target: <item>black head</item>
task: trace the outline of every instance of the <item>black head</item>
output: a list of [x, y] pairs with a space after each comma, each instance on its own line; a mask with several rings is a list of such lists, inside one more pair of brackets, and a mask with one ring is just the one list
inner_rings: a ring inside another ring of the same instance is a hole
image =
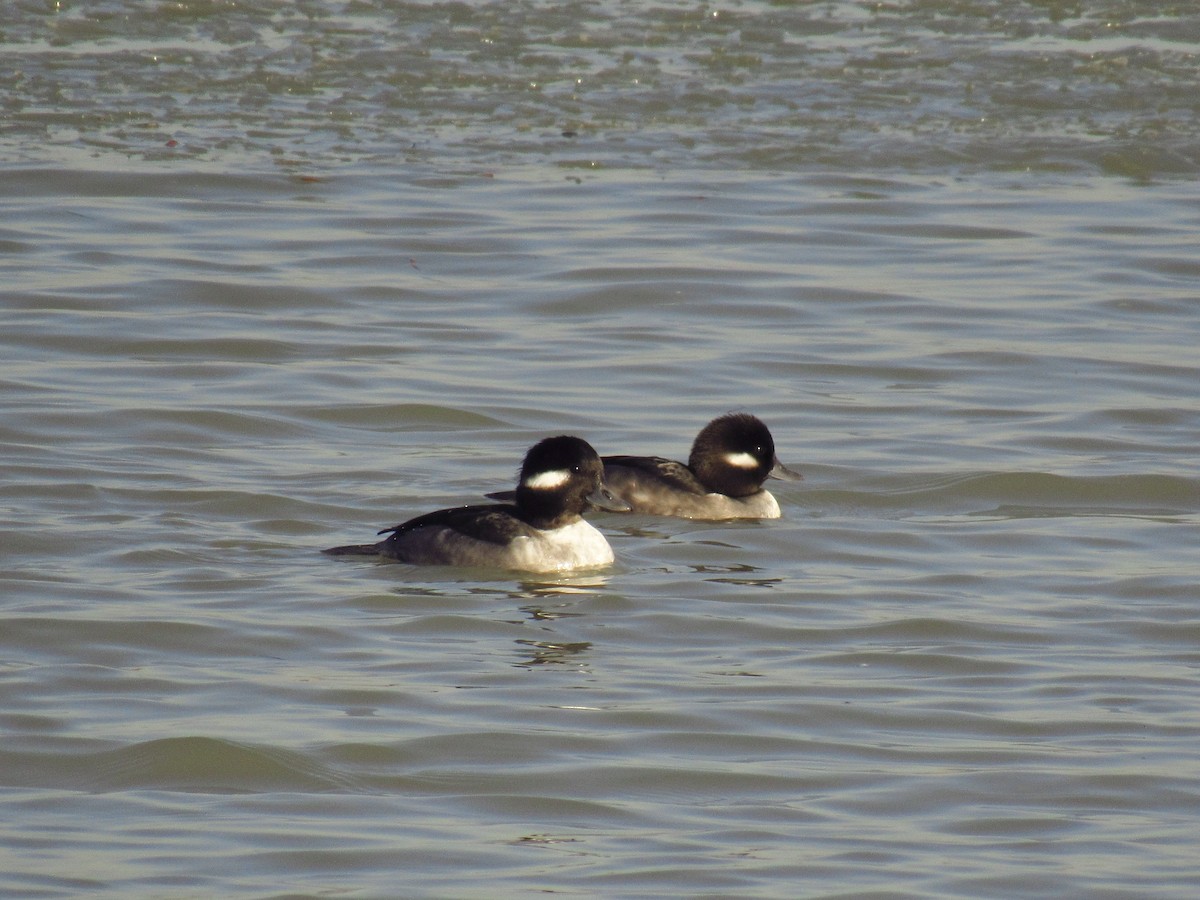
[[623, 504], [608, 492], [603, 480], [603, 465], [596, 451], [585, 440], [566, 435], [543, 439], [528, 451], [521, 468], [516, 494], [516, 503], [522, 518], [539, 528], [549, 528], [567, 524], [576, 519], [591, 505], [618, 509]]
[[747, 496], [758, 491], [777, 463], [772, 435], [766, 425], [755, 416], [744, 413], [732, 413], [712, 420], [700, 433], [693, 444], [689, 460], [689, 467], [705, 487], [712, 491], [734, 497]]

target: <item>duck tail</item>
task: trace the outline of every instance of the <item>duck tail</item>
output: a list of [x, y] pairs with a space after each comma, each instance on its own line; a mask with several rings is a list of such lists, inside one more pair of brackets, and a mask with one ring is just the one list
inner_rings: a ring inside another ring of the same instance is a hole
[[377, 556], [380, 551], [379, 544], [358, 544], [356, 545], [347, 545], [330, 548], [320, 551], [331, 556]]

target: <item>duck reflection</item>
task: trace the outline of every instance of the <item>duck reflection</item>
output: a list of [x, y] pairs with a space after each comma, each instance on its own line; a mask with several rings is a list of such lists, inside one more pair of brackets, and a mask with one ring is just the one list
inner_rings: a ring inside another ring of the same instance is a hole
[[591, 642], [574, 642], [574, 643], [518, 639], [514, 642], [523, 648], [521, 652], [522, 660], [514, 665], [525, 668], [548, 665], [572, 665], [578, 667], [585, 667], [586, 654], [593, 646]]

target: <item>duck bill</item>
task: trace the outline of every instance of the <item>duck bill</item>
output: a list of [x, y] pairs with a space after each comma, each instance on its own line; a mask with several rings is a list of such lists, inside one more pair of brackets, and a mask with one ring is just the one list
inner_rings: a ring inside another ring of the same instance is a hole
[[587, 501], [593, 508], [614, 512], [627, 512], [631, 510], [631, 506], [615, 494], [606, 485], [601, 484], [597, 489], [587, 496]]
[[803, 480], [802, 474], [786, 467], [776, 456], [773, 467], [767, 477], [785, 481], [799, 481]]

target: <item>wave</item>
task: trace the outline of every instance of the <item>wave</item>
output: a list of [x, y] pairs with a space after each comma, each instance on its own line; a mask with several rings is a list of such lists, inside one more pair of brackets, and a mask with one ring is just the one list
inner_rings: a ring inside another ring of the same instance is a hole
[[360, 789], [353, 779], [314, 761], [311, 756], [288, 750], [210, 737], [193, 736], [157, 739], [118, 748], [90, 752], [0, 751], [0, 766], [5, 784], [100, 792], [131, 790], [159, 790], [208, 793], [306, 792], [351, 791]]
[[904, 477], [850, 479], [846, 486], [797, 491], [797, 501], [808, 507], [847, 508], [915, 513], [952, 511], [970, 515], [1012, 518], [1067, 516], [1131, 516], [1155, 518], [1191, 517], [1200, 512], [1200, 479], [1162, 474], [1099, 476], [1069, 476], [1043, 472], [990, 472], [966, 474], [928, 474]]

